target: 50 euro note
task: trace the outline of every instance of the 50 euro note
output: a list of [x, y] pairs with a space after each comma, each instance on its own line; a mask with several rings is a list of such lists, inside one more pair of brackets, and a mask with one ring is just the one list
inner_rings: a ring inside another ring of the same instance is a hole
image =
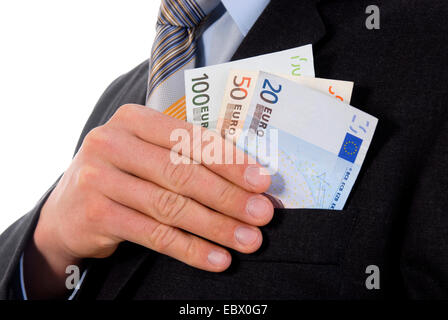
[[184, 78], [185, 80], [185, 93], [186, 113], [187, 121], [211, 129], [215, 129], [217, 122], [222, 101], [228, 73], [230, 69], [264, 70], [299, 77], [303, 75], [314, 77], [314, 70], [312, 44], [277, 52], [234, 61], [226, 63], [199, 68], [185, 70]]
[[[224, 137], [231, 140], [235, 143], [241, 133], [249, 107], [260, 72], [259, 71], [237, 70], [230, 70], [228, 77], [220, 112], [216, 128], [219, 133]], [[307, 76], [298, 77], [276, 74], [290, 80], [333, 97], [343, 102], [349, 103], [351, 98], [354, 83], [349, 81], [334, 80], [328, 79], [307, 77]]]
[[356, 180], [370, 145], [378, 120], [374, 117], [350, 105], [332, 97], [282, 77], [260, 71], [256, 84], [253, 96], [250, 102], [242, 133], [238, 138], [237, 146], [252, 155], [271, 172], [272, 183], [267, 193], [279, 199], [286, 208], [309, 208], [342, 209]]

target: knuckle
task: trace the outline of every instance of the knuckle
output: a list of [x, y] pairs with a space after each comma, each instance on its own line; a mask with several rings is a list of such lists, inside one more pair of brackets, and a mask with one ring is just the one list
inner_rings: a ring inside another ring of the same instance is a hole
[[109, 201], [102, 199], [99, 197], [94, 195], [94, 192], [89, 192], [87, 196], [84, 197], [83, 205], [84, 215], [86, 220], [88, 224], [93, 225], [101, 225], [102, 229], [110, 220], [114, 212], [112, 207], [110, 206]]
[[100, 126], [93, 128], [86, 136], [83, 142], [83, 148], [84, 152], [96, 152], [100, 151], [106, 146], [110, 139], [107, 130], [104, 126]]
[[104, 259], [110, 257], [114, 252], [116, 248], [113, 248], [109, 250], [100, 250], [92, 254], [91, 258], [98, 259]]
[[150, 241], [154, 250], [162, 253], [167, 252], [174, 242], [177, 236], [176, 229], [162, 224], [160, 224], [156, 227], [155, 227], [150, 236]]
[[109, 158], [110, 156], [121, 152], [122, 144], [122, 140], [120, 136], [120, 131], [110, 127], [111, 126], [103, 125], [93, 129], [89, 132], [84, 140], [81, 148], [82, 152], [82, 159], [90, 159], [100, 157]]
[[105, 215], [104, 211], [96, 200], [94, 199], [90, 200], [85, 201], [85, 203], [84, 208], [86, 221], [90, 224], [94, 224], [99, 223], [103, 220]]
[[185, 209], [189, 200], [186, 198], [180, 195], [167, 190], [162, 190], [158, 195], [156, 204], [160, 218], [166, 223], [170, 223], [172, 225], [176, 225]]
[[192, 181], [196, 175], [197, 171], [197, 165], [174, 164], [168, 161], [165, 167], [164, 171], [164, 175], [168, 180], [172, 186], [175, 190], [179, 190], [179, 189], [189, 185]]
[[101, 175], [100, 170], [100, 169], [92, 165], [86, 164], [81, 166], [78, 170], [76, 178], [76, 185], [78, 189], [83, 190], [90, 189], [93, 185], [96, 181], [97, 182]]
[[236, 197], [236, 191], [235, 187], [231, 184], [226, 182], [223, 185], [219, 190], [218, 193], [218, 198], [220, 202], [227, 206], [231, 205], [231, 204], [235, 203]]
[[191, 236], [186, 246], [186, 248], [184, 254], [184, 262], [193, 266], [196, 260], [197, 254], [199, 252], [200, 242], [199, 244], [199, 239]]
[[138, 109], [137, 105], [131, 104], [124, 104], [117, 109], [112, 118], [115, 119], [119, 121], [125, 121], [132, 120]]
[[119, 244], [115, 241], [109, 238], [102, 236], [95, 238], [95, 242], [96, 254], [95, 252], [94, 258], [106, 258], [110, 256], [116, 249], [118, 245]]

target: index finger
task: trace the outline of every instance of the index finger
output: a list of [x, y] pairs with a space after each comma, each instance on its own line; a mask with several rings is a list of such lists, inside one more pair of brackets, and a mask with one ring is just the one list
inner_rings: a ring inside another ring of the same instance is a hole
[[[258, 193], [265, 192], [269, 187], [271, 181], [267, 170], [258, 163], [251, 157], [215, 132], [171, 117], [144, 106], [138, 105], [125, 105], [120, 108], [114, 117], [118, 123], [127, 129], [139, 138], [145, 141], [174, 151], [184, 156], [202, 164], [217, 174], [247, 190]], [[203, 137], [207, 137], [209, 141], [204, 141]], [[179, 138], [185, 140], [179, 143]], [[204, 155], [210, 157], [203, 159]]]

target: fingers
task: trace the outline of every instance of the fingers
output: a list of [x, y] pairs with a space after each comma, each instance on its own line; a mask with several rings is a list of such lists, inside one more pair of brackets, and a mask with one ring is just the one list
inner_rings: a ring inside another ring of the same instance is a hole
[[127, 174], [112, 168], [105, 173], [100, 186], [102, 192], [108, 197], [125, 206], [130, 207], [154, 219], [163, 224], [179, 228], [222, 245], [244, 253], [252, 253], [260, 247], [262, 240], [262, 236], [259, 229], [218, 213], [188, 198], [162, 188], [152, 183]]
[[[266, 171], [252, 160], [252, 165], [250, 162], [250, 158], [241, 150], [237, 148], [230, 142], [224, 139], [218, 134], [204, 128], [196, 127], [196, 132], [193, 125], [183, 121], [175, 119], [156, 111], [146, 107], [137, 105], [125, 105], [118, 110], [110, 122], [112, 126], [116, 125], [125, 128], [141, 139], [149, 143], [155, 144], [167, 149], [171, 149], [180, 142], [174, 134], [174, 140], [172, 134], [181, 130], [188, 134], [188, 145], [190, 146], [187, 150], [183, 149], [178, 151], [183, 155], [199, 162], [202, 154], [208, 154], [210, 150], [209, 144], [213, 142], [220, 142], [213, 145], [222, 147], [218, 150], [214, 150], [215, 153], [219, 153], [221, 160], [219, 163], [213, 162], [202, 162], [204, 165], [217, 174], [247, 190], [258, 193], [265, 192], [268, 188], [270, 184], [270, 178]], [[226, 164], [223, 158], [230, 156], [231, 164]], [[202, 140], [203, 134], [210, 138], [208, 142]], [[199, 138], [193, 139], [199, 131]]]
[[128, 135], [121, 135], [114, 138], [115, 148], [123, 150], [134, 150], [130, 152], [114, 152], [110, 149], [108, 158], [114, 165], [124, 171], [128, 172], [145, 180], [154, 182], [164, 188], [193, 199], [215, 210], [253, 225], [264, 225], [272, 219], [273, 213], [273, 205], [266, 197], [246, 191], [211, 171], [205, 167], [197, 164], [174, 164], [170, 159], [170, 151], [161, 147], [148, 144], [134, 136]]
[[200, 238], [182, 231], [177, 228], [165, 225], [132, 209], [110, 201], [109, 208], [109, 213], [105, 218], [104, 224], [108, 226], [110, 232], [120, 238], [146, 247], [165, 255], [169, 256], [193, 267], [213, 272], [221, 272], [228, 268], [231, 262], [231, 256], [228, 251], [218, 246]]

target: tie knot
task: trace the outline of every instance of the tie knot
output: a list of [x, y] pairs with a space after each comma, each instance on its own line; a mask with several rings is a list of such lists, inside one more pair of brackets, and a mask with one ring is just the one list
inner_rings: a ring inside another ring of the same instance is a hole
[[158, 18], [157, 24], [162, 25], [170, 25], [179, 27], [192, 28], [198, 26], [207, 14], [198, 4], [197, 0], [162, 0]]

